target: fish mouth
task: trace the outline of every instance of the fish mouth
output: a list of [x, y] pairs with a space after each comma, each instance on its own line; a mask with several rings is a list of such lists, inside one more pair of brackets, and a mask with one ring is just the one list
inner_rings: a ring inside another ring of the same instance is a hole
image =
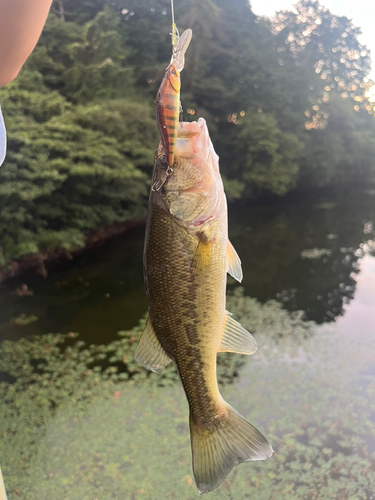
[[203, 118], [199, 118], [198, 121], [188, 122], [181, 122], [177, 133], [176, 150], [176, 156], [182, 159], [192, 160], [195, 157], [199, 157], [211, 165], [211, 171], [217, 175], [219, 174], [219, 166], [218, 162], [219, 158], [214, 149], [208, 131], [206, 120]]
[[203, 118], [199, 118], [199, 120], [191, 122], [181, 122], [177, 134], [176, 155], [182, 158], [190, 159], [197, 154], [207, 160], [210, 150], [210, 140], [206, 122]]

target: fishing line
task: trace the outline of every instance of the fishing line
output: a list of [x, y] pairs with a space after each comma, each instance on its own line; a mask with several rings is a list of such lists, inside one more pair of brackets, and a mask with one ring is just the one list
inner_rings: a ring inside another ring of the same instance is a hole
[[174, 0], [171, 0], [171, 7], [172, 25], [172, 34], [171, 32], [172, 40], [172, 46], [174, 47], [178, 41], [179, 35], [175, 22], [174, 17]]
[[[103, 0], [112, 8], [116, 15], [122, 16], [122, 21], [127, 21], [129, 18], [129, 13], [131, 17], [135, 12], [130, 12], [122, 6], [121, 6], [114, 0]], [[174, 0], [171, 0], [171, 6], [172, 28], [172, 32], [170, 33], [172, 40], [172, 51], [174, 54], [174, 49], [178, 43], [179, 39], [179, 32], [176, 26], [174, 16]]]

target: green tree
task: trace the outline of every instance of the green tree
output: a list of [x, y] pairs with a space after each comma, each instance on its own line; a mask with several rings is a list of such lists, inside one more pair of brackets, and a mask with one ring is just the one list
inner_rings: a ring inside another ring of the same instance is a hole
[[[116, 222], [144, 216], [148, 189], [148, 179], [153, 161], [153, 153], [157, 140], [157, 130], [154, 123], [152, 107], [147, 100], [142, 104], [135, 100], [114, 98], [134, 95], [130, 77], [131, 71], [122, 67], [125, 51], [121, 51], [122, 36], [117, 31], [118, 22], [111, 12], [101, 12], [79, 30], [74, 24], [50, 17], [47, 23], [44, 37], [17, 80], [0, 91], [0, 97], [6, 116], [8, 131], [8, 156], [1, 171], [0, 196], [0, 234], [2, 262], [44, 249], [58, 247], [68, 249], [83, 245], [86, 230], [100, 228]], [[53, 36], [54, 27], [57, 38], [61, 37], [66, 45], [60, 47], [56, 40], [51, 49], [46, 46]], [[109, 70], [102, 63], [111, 55], [113, 63], [108, 64]]]
[[298, 159], [300, 150], [298, 142], [293, 134], [282, 132], [278, 126], [275, 117], [263, 113], [247, 113], [243, 120], [238, 120], [236, 139], [234, 146], [236, 153], [230, 166], [229, 179], [235, 179], [243, 185], [242, 196], [247, 197], [257, 195], [263, 191], [268, 191], [281, 196], [285, 194], [296, 184], [298, 172]]
[[[42, 249], [57, 246], [68, 249], [83, 244], [86, 231], [145, 214], [150, 173], [158, 138], [153, 109], [153, 101], [171, 56], [171, 3], [166, 0], [118, 0], [112, 3], [101, 0], [55, 0], [41, 39], [17, 80], [0, 91], [9, 137], [8, 157], [0, 173], [0, 262]], [[254, 15], [247, 0], [233, 0], [230, 5], [224, 0], [175, 0], [176, 23], [181, 32], [189, 26], [194, 31], [181, 78], [184, 119], [206, 118], [230, 197], [256, 197], [268, 192], [282, 196], [290, 190], [371, 179], [374, 172], [372, 138], [374, 131], [372, 108], [364, 96], [369, 65], [369, 51], [358, 42], [359, 31], [347, 18], [335, 16], [313, 0], [300, 0], [296, 12], [280, 12], [274, 22]]]
[[282, 11], [278, 13], [272, 24], [272, 30], [280, 41], [280, 45], [286, 44], [292, 56], [302, 68], [313, 68], [319, 79], [311, 87], [312, 93], [309, 99], [314, 106], [319, 99], [326, 103], [330, 91], [335, 91], [343, 97], [349, 96], [355, 100], [362, 98], [367, 88], [364, 80], [370, 72], [371, 64], [370, 53], [368, 49], [358, 41], [358, 37], [361, 33], [360, 29], [354, 26], [351, 20], [344, 16], [337, 16], [321, 5], [315, 0], [300, 0], [295, 6], [295, 11]]
[[351, 101], [343, 99], [337, 95], [332, 95], [330, 100], [327, 104], [327, 122], [325, 128], [312, 129], [306, 133], [305, 148], [301, 160], [300, 186], [324, 186], [329, 184], [362, 183], [372, 180], [375, 172], [374, 158], [375, 154], [375, 147], [373, 139], [375, 132], [375, 119], [364, 110], [359, 108], [355, 110]]

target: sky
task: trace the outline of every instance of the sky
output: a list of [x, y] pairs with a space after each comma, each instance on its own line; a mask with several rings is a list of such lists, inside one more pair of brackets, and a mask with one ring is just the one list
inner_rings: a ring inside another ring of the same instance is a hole
[[[362, 34], [359, 41], [370, 49], [372, 58], [372, 71], [369, 76], [373, 80], [375, 80], [375, 0], [320, 0], [319, 3], [330, 10], [332, 14], [346, 17], [352, 20], [355, 26], [361, 28]], [[262, 16], [273, 17], [276, 11], [283, 10], [291, 10], [292, 6], [299, 0], [250, 0], [253, 12], [257, 15]]]

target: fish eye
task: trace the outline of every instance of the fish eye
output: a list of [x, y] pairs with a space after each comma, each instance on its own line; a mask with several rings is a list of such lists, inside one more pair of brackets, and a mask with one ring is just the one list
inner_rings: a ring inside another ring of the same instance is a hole
[[174, 69], [172, 67], [171, 72], [171, 73], [174, 77], [176, 74], [176, 73]]

